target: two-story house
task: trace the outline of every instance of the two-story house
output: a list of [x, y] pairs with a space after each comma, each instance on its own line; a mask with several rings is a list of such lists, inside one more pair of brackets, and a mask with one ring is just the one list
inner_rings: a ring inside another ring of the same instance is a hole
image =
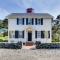
[[52, 39], [52, 22], [53, 16], [49, 15], [51, 14], [45, 13], [34, 13], [33, 9], [32, 8], [28, 8], [26, 11], [26, 13], [12, 13], [6, 17], [8, 20], [8, 42], [15, 42], [22, 41], [23, 43], [26, 42], [33, 42], [40, 41], [42, 43], [51, 43]]

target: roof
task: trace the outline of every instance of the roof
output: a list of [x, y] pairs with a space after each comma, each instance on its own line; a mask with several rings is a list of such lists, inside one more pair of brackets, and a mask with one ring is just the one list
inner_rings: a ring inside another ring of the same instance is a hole
[[27, 18], [27, 17], [31, 18], [35, 17], [33, 18], [53, 18], [53, 16], [47, 13], [12, 13], [7, 16], [5, 17], [8, 19], [12, 19], [19, 18], [24, 17], [22, 18]]

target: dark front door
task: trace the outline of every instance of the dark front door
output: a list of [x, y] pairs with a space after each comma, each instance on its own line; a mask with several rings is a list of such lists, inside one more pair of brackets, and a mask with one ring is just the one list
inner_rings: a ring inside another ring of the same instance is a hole
[[28, 32], [28, 41], [32, 41], [32, 32]]

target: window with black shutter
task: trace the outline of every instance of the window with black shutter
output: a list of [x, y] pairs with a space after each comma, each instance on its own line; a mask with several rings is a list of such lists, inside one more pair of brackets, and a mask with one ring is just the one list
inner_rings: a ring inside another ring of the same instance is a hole
[[37, 38], [37, 31], [35, 31], [35, 38]]
[[44, 38], [44, 31], [41, 31], [41, 38]]
[[17, 25], [19, 25], [19, 18], [17, 18]]
[[15, 31], [15, 38], [18, 38], [19, 32], [17, 31]]
[[41, 25], [43, 25], [43, 18], [41, 18]]

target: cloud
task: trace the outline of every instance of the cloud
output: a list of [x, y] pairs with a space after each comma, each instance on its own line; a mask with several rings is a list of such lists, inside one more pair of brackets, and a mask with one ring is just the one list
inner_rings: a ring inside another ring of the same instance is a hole
[[8, 11], [2, 8], [0, 8], [0, 19], [4, 19], [7, 14], [8, 16], [9, 12]]
[[[32, 7], [33, 8], [35, 12], [40, 13], [49, 13], [53, 15], [54, 17], [55, 15], [55, 19], [57, 15], [60, 14], [60, 0], [6, 0], [7, 1], [3, 2], [3, 5], [0, 1], [0, 18], [6, 17], [4, 16], [10, 13], [10, 12], [7, 11], [11, 11], [11, 13], [15, 12], [22, 12], [20, 13], [24, 12], [26, 11], [24, 10], [30, 7]], [[6, 11], [6, 9], [7, 9], [7, 10]], [[2, 13], [2, 11], [3, 11], [3, 12]]]

